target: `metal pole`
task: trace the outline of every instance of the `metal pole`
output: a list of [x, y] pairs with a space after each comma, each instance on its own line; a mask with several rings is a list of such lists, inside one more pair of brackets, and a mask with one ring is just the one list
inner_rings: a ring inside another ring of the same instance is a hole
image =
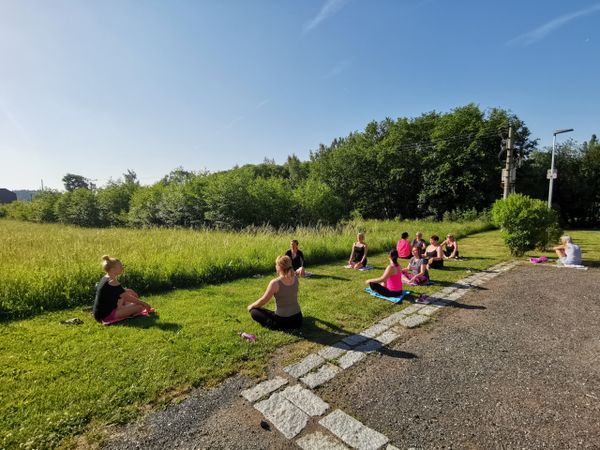
[[509, 127], [506, 152], [507, 150], [505, 170], [503, 172], [503, 182], [504, 180], [503, 189], [503, 199], [506, 199], [511, 191], [510, 187], [511, 181], [510, 172], [511, 174], [512, 160], [512, 127]]
[[553, 185], [554, 176], [555, 154], [556, 133], [554, 133], [553, 136], [552, 154], [551, 158], [551, 162], [550, 177], [549, 183], [548, 204], [548, 208], [551, 208], [552, 203]]

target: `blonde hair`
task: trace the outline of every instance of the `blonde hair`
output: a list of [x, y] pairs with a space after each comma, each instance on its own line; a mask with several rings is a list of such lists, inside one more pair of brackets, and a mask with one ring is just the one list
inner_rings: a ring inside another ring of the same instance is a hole
[[361, 236], [364, 241], [365, 236], [365, 233], [361, 232], [360, 231], [357, 235], [358, 240], [360, 241], [361, 240]]
[[564, 235], [560, 238], [563, 243], [572, 243], [572, 238], [568, 235]]
[[276, 265], [280, 270], [284, 274], [289, 277], [294, 276], [295, 272], [293, 268], [292, 261], [290, 257], [286, 255], [282, 255], [284, 256], [278, 256], [276, 260]]
[[102, 264], [102, 269], [107, 273], [111, 270], [118, 265], [122, 265], [121, 261], [108, 255], [103, 255], [101, 258], [102, 261], [101, 266]]

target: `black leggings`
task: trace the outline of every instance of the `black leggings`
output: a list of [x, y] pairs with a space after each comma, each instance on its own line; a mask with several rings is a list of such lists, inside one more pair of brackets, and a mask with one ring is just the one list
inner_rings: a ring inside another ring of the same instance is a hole
[[272, 311], [261, 308], [254, 308], [249, 311], [253, 320], [254, 320], [263, 326], [272, 329], [296, 329], [301, 327], [303, 318], [302, 313], [300, 312], [294, 315], [287, 317], [282, 317], [277, 315]]
[[402, 295], [403, 291], [392, 291], [378, 283], [371, 282], [370, 284], [370, 288], [374, 291], [384, 296], [389, 297], [399, 297]]

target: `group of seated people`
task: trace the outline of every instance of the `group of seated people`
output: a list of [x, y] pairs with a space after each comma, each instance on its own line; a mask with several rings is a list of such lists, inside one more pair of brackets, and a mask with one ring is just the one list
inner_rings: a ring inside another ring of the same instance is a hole
[[[402, 295], [403, 281], [415, 285], [420, 285], [429, 283], [429, 269], [443, 267], [443, 258], [458, 256], [458, 245], [452, 235], [448, 235], [447, 240], [440, 244], [438, 236], [432, 235], [428, 246], [422, 238], [422, 233], [417, 233], [412, 243], [408, 243], [408, 233], [403, 233], [396, 249], [389, 253], [390, 263], [380, 278], [366, 280], [373, 290], [383, 295], [390, 296]], [[285, 254], [277, 258], [275, 266], [278, 277], [270, 281], [264, 294], [247, 308], [254, 320], [266, 327], [276, 329], [291, 329], [300, 327], [303, 319], [297, 296], [300, 277], [307, 276], [303, 252], [298, 247], [298, 241], [294, 239], [290, 243], [290, 248]], [[131, 317], [151, 314], [155, 309], [140, 299], [137, 293], [130, 289], [123, 288], [118, 280], [124, 269], [124, 265], [118, 259], [107, 256], [102, 256], [102, 265], [105, 275], [98, 284], [93, 310], [93, 314], [96, 320], [107, 325]], [[366, 269], [368, 248], [364, 233], [359, 233], [353, 246], [347, 268]], [[275, 297], [276, 308], [274, 312], [262, 307]], [[399, 258], [410, 259], [405, 269], [398, 262]]]

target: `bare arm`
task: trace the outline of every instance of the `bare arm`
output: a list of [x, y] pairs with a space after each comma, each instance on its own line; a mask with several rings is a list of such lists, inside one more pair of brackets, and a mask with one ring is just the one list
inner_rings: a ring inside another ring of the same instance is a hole
[[351, 254], [349, 259], [349, 263], [351, 263], [353, 260], [355, 252], [355, 244], [353, 244]]
[[269, 284], [263, 295], [257, 300], [251, 304], [247, 307], [248, 311], [255, 308], [259, 308], [267, 304], [274, 294], [278, 292], [278, 286], [277, 279], [273, 279]]
[[457, 255], [458, 251], [458, 243], [456, 240], [454, 243], [454, 249], [451, 255], [450, 254], [450, 258], [454, 258]]
[[382, 283], [386, 281], [391, 275], [392, 277], [392, 267], [390, 264], [385, 270], [382, 276], [378, 278], [374, 279], [370, 279], [365, 281], [366, 284], [375, 283]]
[[368, 251], [368, 247], [367, 244], [364, 244], [364, 255], [361, 261], [364, 265], [364, 262], [367, 258]]

